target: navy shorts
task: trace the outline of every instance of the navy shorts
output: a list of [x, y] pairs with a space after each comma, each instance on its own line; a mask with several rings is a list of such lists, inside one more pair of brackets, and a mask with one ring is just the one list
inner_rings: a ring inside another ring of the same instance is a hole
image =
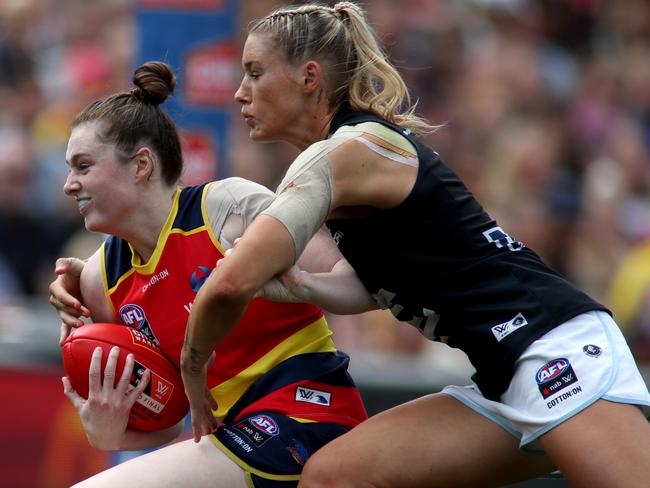
[[248, 486], [258, 488], [292, 487], [297, 485], [303, 467], [309, 457], [321, 447], [330, 441], [348, 431], [347, 427], [334, 423], [302, 422], [276, 412], [256, 412], [221, 427], [210, 436], [211, 440], [232, 460], [244, 470]]

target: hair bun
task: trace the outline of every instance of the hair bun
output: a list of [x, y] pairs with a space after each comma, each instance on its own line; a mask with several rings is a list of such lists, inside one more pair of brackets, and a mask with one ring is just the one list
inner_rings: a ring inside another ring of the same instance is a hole
[[158, 105], [163, 103], [174, 91], [176, 84], [176, 78], [169, 65], [161, 62], [153, 61], [145, 63], [136, 69], [133, 79], [134, 88], [131, 90], [131, 94], [142, 102]]

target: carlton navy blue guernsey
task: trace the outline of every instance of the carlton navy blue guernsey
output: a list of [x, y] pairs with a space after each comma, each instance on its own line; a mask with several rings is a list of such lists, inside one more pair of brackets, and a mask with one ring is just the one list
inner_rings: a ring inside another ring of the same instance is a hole
[[373, 294], [383, 308], [389, 308], [398, 319], [415, 325], [428, 339], [439, 340], [464, 351], [477, 371], [473, 378], [486, 398], [497, 400], [509, 385], [516, 360], [528, 345], [548, 331], [575, 316], [591, 310], [606, 310], [603, 306], [579, 290], [559, 274], [545, 265], [535, 253], [506, 233], [485, 211], [457, 176], [441, 160], [439, 156], [407, 131], [371, 114], [354, 112], [344, 108], [337, 113], [330, 128], [332, 133], [341, 127], [367, 122], [378, 122], [403, 134], [416, 148], [419, 161], [418, 175], [413, 189], [404, 202], [392, 209], [377, 209], [367, 217], [328, 220], [327, 224], [342, 253], [354, 268], [367, 289]]

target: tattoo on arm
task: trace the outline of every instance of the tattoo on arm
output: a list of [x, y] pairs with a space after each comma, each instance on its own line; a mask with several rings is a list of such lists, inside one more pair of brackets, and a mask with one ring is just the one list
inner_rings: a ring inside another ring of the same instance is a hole
[[201, 356], [200, 352], [196, 349], [190, 346], [190, 370], [194, 373], [200, 373], [203, 368], [203, 364], [201, 361]]
[[188, 348], [190, 353], [189, 370], [193, 373], [199, 374], [202, 370], [201, 355], [200, 351], [195, 348], [190, 346], [189, 342], [189, 326], [186, 328], [183, 349], [188, 350]]

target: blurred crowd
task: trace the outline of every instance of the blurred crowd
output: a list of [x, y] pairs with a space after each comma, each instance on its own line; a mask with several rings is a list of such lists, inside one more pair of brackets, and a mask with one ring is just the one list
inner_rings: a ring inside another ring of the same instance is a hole
[[[650, 2], [643, 0], [372, 0], [363, 4], [391, 59], [404, 76], [420, 113], [439, 128], [425, 137], [506, 230], [540, 254], [545, 261], [613, 310], [638, 359], [650, 362]], [[3, 0], [0, 4], [0, 308], [30, 300], [45, 300], [55, 257], [62, 255], [86, 256], [102, 238], [85, 233], [76, 208], [60, 191], [67, 171], [64, 156], [70, 118], [91, 99], [126, 88], [134, 65], [134, 3], [128, 0]], [[330, 317], [342, 349], [369, 349], [412, 354], [427, 350], [416, 331], [380, 312], [351, 317]], [[285, 144], [251, 144], [233, 101], [230, 152], [231, 174], [250, 178], [273, 189], [296, 152]], [[246, 22], [283, 2], [261, 0], [241, 2], [240, 31], [244, 35]]]

